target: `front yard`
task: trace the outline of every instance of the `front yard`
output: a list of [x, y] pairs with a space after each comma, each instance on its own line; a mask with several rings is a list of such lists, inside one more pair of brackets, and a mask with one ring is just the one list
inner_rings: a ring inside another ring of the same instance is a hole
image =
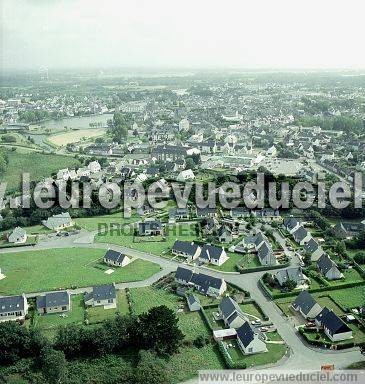
[[107, 251], [101, 249], [97, 249], [69, 248], [70, 249], [55, 249], [6, 253], [0, 255], [0, 263], [2, 270], [6, 277], [0, 281], [0, 295], [6, 295], [19, 294], [25, 292], [34, 292], [55, 290], [76, 287], [83, 287], [115, 282], [127, 282], [147, 279], [160, 270], [159, 265], [141, 259], [137, 259], [123, 268], [116, 268], [112, 274], [106, 274], [104, 270], [109, 269], [99, 261]]

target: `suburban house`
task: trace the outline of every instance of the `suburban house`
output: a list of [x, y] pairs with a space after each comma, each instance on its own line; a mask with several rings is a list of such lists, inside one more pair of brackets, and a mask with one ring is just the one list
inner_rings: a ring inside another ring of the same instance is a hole
[[201, 305], [199, 300], [195, 295], [191, 294], [187, 296], [187, 302], [189, 309], [191, 312], [198, 311], [201, 309]]
[[198, 218], [206, 218], [210, 217], [211, 218], [215, 217], [217, 213], [216, 208], [209, 208], [211, 207], [201, 208], [197, 207], [196, 210], [196, 214]]
[[343, 275], [339, 270], [335, 262], [331, 260], [331, 259], [327, 254], [323, 254], [319, 259], [317, 262], [317, 267], [320, 272], [326, 279], [330, 280], [334, 280], [343, 278]]
[[222, 243], [228, 243], [232, 242], [233, 238], [231, 230], [227, 227], [227, 226], [223, 225], [218, 228], [217, 235], [218, 241]]
[[104, 256], [103, 261], [107, 264], [112, 266], [123, 267], [130, 263], [133, 260], [126, 255], [116, 251], [112, 250], [109, 249]]
[[230, 212], [230, 216], [233, 218], [243, 218], [250, 217], [250, 210], [245, 207], [234, 207], [236, 208], [231, 208]]
[[209, 296], [216, 297], [220, 296], [226, 291], [227, 287], [226, 283], [224, 279], [217, 278], [206, 275], [202, 273], [196, 273], [186, 268], [182, 267], [178, 267], [175, 276], [175, 280], [181, 284], [194, 287], [200, 292], [204, 294]]
[[88, 169], [89, 169], [91, 173], [96, 173], [101, 171], [101, 167], [100, 163], [96, 160], [97, 161], [93, 161], [88, 164]]
[[163, 228], [161, 222], [155, 219], [149, 219], [139, 223], [138, 226], [138, 232], [139, 236], [156, 236], [163, 235]]
[[26, 231], [22, 228], [20, 227], [16, 227], [8, 236], [8, 240], [10, 243], [19, 244], [25, 243], [27, 240], [27, 235]]
[[302, 226], [299, 226], [299, 227], [296, 231], [292, 233], [294, 240], [299, 244], [303, 246], [305, 244], [310, 241], [311, 237], [312, 238], [310, 233]]
[[172, 221], [181, 220], [188, 220], [189, 218], [189, 212], [188, 208], [171, 208], [169, 212], [169, 220], [174, 220]]
[[198, 260], [204, 263], [209, 263], [220, 266], [221, 265], [229, 259], [224, 249], [224, 248], [219, 247], [207, 244], [206, 244], [202, 247]]
[[219, 305], [219, 313], [225, 324], [227, 326], [230, 328], [238, 328], [242, 326], [247, 320], [247, 319], [242, 312], [237, 302], [230, 297], [224, 297]]
[[352, 331], [348, 326], [348, 325], [341, 320], [333, 311], [325, 307], [321, 312], [315, 319], [315, 322], [318, 328], [323, 328], [324, 332], [328, 337], [331, 341], [335, 342], [349, 339], [353, 338]]
[[16, 296], [0, 297], [0, 322], [6, 321], [19, 320], [25, 320], [25, 317], [28, 313], [28, 305], [27, 300], [24, 294], [22, 295]]
[[324, 253], [323, 249], [322, 248], [312, 237], [304, 246], [304, 248], [305, 252], [311, 255], [311, 261], [317, 261]]
[[201, 252], [201, 247], [198, 245], [191, 242], [176, 240], [172, 248], [172, 253], [175, 255], [185, 257], [189, 260], [192, 261], [199, 257], [199, 256]]
[[251, 325], [247, 320], [242, 326], [237, 329], [237, 341], [240, 348], [244, 354], [253, 354], [263, 352], [267, 352], [267, 348], [265, 343], [262, 339], [259, 334]]
[[282, 285], [289, 280], [291, 280], [295, 282], [297, 286], [297, 287], [302, 285], [306, 283], [307, 277], [302, 273], [302, 269], [299, 267], [292, 267], [282, 270], [278, 271], [274, 276], [280, 286], [284, 286]]
[[297, 297], [293, 303], [292, 305], [293, 309], [301, 314], [304, 318], [309, 319], [313, 319], [320, 313], [322, 309], [321, 307], [315, 300], [308, 291], [304, 290], [297, 296]]
[[46, 220], [43, 220], [42, 223], [44, 226], [52, 230], [60, 230], [69, 227], [73, 226], [74, 224], [69, 213], [65, 212], [60, 214], [54, 215], [50, 217]]
[[291, 217], [284, 220], [283, 224], [286, 230], [291, 234], [293, 234], [300, 226], [300, 222], [296, 219], [292, 217]]
[[177, 181], [182, 182], [190, 181], [195, 180], [195, 176], [192, 170], [190, 169], [186, 169], [188, 170], [184, 170], [179, 173], [176, 179]]
[[259, 247], [257, 251], [258, 257], [261, 265], [266, 266], [266, 265], [270, 266], [278, 264], [277, 263], [277, 261], [272, 249], [270, 245], [267, 241], [264, 241]]
[[114, 284], [106, 285], [97, 286], [93, 287], [92, 292], [85, 294], [84, 299], [85, 305], [94, 307], [98, 306], [102, 306], [106, 309], [116, 308], [116, 290]]
[[42, 314], [53, 313], [57, 313], [69, 311], [71, 308], [70, 294], [66, 291], [61, 291], [57, 292], [51, 292], [41, 296], [37, 296], [36, 303], [38, 313]]

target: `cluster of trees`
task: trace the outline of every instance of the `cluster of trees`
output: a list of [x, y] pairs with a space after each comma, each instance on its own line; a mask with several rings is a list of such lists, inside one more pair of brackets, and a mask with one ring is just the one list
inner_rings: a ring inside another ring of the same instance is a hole
[[297, 119], [294, 123], [301, 126], [318, 126], [326, 130], [332, 130], [343, 131], [346, 133], [359, 133], [363, 132], [365, 127], [364, 122], [362, 119], [349, 116], [322, 117], [309, 116], [305, 116]]
[[6, 152], [1, 148], [0, 149], [0, 176], [6, 170], [8, 162], [8, 157]]
[[15, 136], [10, 134], [5, 134], [1, 136], [1, 141], [5, 143], [15, 143], [17, 140]]
[[113, 119], [109, 120], [108, 119], [107, 125], [108, 123], [108, 133], [112, 136], [113, 140], [114, 141], [118, 143], [123, 143], [126, 138], [128, 134], [128, 129], [131, 127], [132, 123], [132, 119], [131, 115], [127, 114], [124, 114], [117, 112], [113, 114]]
[[51, 112], [44, 110], [35, 110], [31, 111], [19, 111], [18, 116], [19, 114], [19, 120], [20, 122], [29, 123], [38, 123], [44, 120], [49, 119], [59, 119], [63, 117], [63, 116], [60, 112], [56, 112], [56, 111]]
[[183, 340], [184, 336], [178, 327], [178, 320], [173, 311], [164, 306], [151, 308], [147, 313], [136, 316], [131, 315], [125, 316], [118, 316], [114, 319], [107, 320], [96, 327], [90, 327], [71, 324], [59, 328], [53, 344], [34, 328], [29, 329], [15, 322], [8, 322], [0, 323], [0, 364], [13, 364], [24, 358], [33, 358], [36, 363], [49, 383], [60, 383], [67, 382], [68, 360], [78, 358], [91, 358], [121, 353], [127, 349], [132, 350], [139, 353], [139, 359], [134, 371], [132, 383], [169, 383], [166, 371], [166, 359], [177, 351]]

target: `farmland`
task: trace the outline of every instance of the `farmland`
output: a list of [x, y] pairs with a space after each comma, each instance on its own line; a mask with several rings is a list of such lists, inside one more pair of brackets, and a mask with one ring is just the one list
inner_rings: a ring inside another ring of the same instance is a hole
[[62, 289], [74, 287], [83, 287], [106, 283], [119, 282], [125, 282], [143, 280], [158, 272], [160, 268], [158, 265], [148, 261], [137, 259], [125, 267], [116, 269], [114, 273], [109, 275], [104, 272], [108, 267], [100, 261], [106, 250], [96, 249], [56, 249], [18, 252], [0, 254], [0, 261], [3, 272], [7, 277], [0, 281], [0, 294], [18, 294], [24, 292], [33, 292]]
[[95, 129], [86, 129], [76, 130], [65, 132], [50, 136], [48, 139], [49, 142], [57, 146], [64, 146], [68, 144], [75, 143], [86, 139], [93, 138], [101, 136], [105, 134], [106, 130], [101, 128], [97, 128]]

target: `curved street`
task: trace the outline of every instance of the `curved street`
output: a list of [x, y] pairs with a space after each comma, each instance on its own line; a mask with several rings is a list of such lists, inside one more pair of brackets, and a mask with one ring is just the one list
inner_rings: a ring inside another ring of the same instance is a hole
[[[204, 267], [195, 267], [195, 270], [216, 277], [224, 278], [226, 282], [232, 283], [245, 290], [250, 292], [251, 296], [265, 312], [276, 327], [279, 333], [289, 348], [289, 355], [278, 362], [274, 366], [281, 369], [307, 369], [316, 370], [320, 369], [321, 365], [334, 364], [336, 369], [346, 368], [349, 364], [365, 359], [358, 348], [353, 348], [349, 350], [336, 351], [314, 348], [303, 341], [289, 319], [283, 315], [275, 303], [266, 297], [258, 285], [259, 278], [266, 272], [256, 272], [244, 274], [217, 271]], [[137, 287], [148, 286], [175, 270], [181, 263], [177, 261], [117, 245], [102, 243], [94, 243], [92, 234], [84, 230], [79, 234], [67, 237], [55, 237], [44, 240], [32, 247], [18, 247], [1, 249], [0, 253], [19, 252], [28, 250], [77, 247], [81, 248], [112, 249], [126, 254], [153, 262], [160, 265], [161, 271], [146, 280], [126, 283], [117, 283], [116, 288]], [[92, 289], [90, 287], [84, 287], [68, 291], [72, 293], [81, 293]], [[27, 293], [27, 297], [32, 297], [40, 293]], [[184, 264], [188, 269], [193, 269], [193, 267]], [[195, 383], [198, 379], [194, 379], [188, 382]], [[261, 367], [252, 369], [264, 369], [269, 367]]]

